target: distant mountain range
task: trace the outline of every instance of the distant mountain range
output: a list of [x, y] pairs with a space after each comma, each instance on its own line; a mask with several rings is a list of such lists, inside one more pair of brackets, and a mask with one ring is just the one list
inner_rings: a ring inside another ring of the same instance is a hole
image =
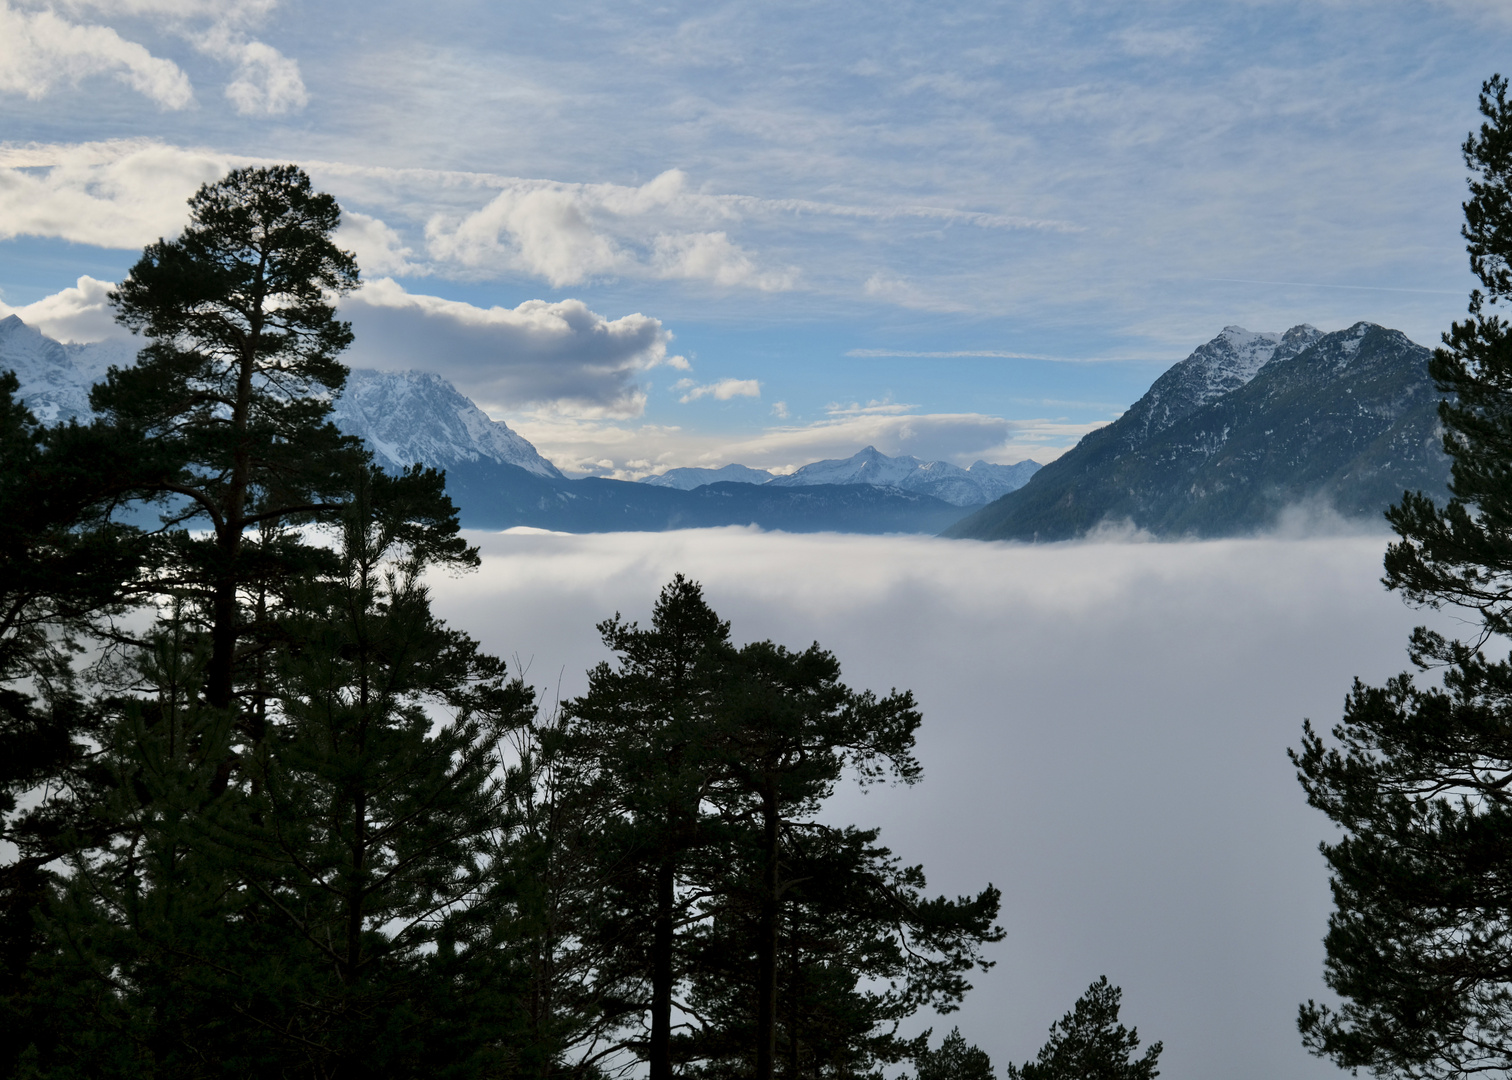
[[[964, 507], [980, 506], [1032, 472], [1032, 463], [1007, 468], [979, 463], [967, 471], [945, 463], [889, 458], [870, 447], [846, 462], [816, 462], [801, 480], [733, 466], [727, 475], [681, 484], [658, 477], [645, 484], [596, 478], [570, 480], [518, 433], [487, 415], [446, 380], [431, 373], [353, 369], [331, 417], [340, 429], [363, 438], [381, 465], [392, 469], [418, 461], [447, 471], [448, 487], [466, 526], [498, 529], [520, 525], [576, 532], [645, 530], [751, 524], [790, 531], [899, 532], [936, 533], [960, 517]], [[137, 345], [129, 340], [65, 346], [13, 316], [0, 320], [0, 368], [17, 371], [23, 401], [46, 423], [89, 417], [88, 389], [110, 366], [134, 363]], [[965, 485], [937, 484], [950, 498], [931, 494], [929, 478], [944, 478], [951, 470], [967, 478]], [[706, 473], [720, 470], [673, 470]]]
[[1374, 521], [1409, 488], [1447, 499], [1449, 468], [1436, 409], [1440, 397], [1426, 370], [1430, 352], [1396, 331], [1363, 322], [1329, 335], [1303, 324], [1282, 334], [1255, 334], [1232, 326], [1163, 374], [1143, 397], [1114, 423], [1088, 434], [1073, 449], [1038, 471], [1027, 484], [952, 525], [944, 535], [963, 538], [1053, 541], [1077, 537], [1105, 522], [1128, 522], [1159, 537], [1236, 535], [1272, 527], [1285, 508], [1303, 503], [1328, 507], [1349, 519]]
[[[1162, 537], [1235, 535], [1270, 528], [1289, 505], [1327, 506], [1347, 518], [1373, 522], [1406, 488], [1444, 495], [1449, 472], [1436, 413], [1438, 394], [1426, 372], [1429, 352], [1396, 331], [1363, 322], [1329, 335], [1304, 324], [1281, 334], [1251, 332], [1231, 326], [1163, 374], [1127, 412], [1042, 469], [1031, 460], [1008, 467], [977, 461], [969, 469], [866, 449], [849, 458], [814, 462], [784, 476], [734, 463], [717, 469], [681, 468], [636, 483], [596, 478], [569, 480], [520, 435], [487, 414], [434, 373], [353, 370], [332, 418], [342, 429], [364, 439], [382, 465], [391, 469], [417, 461], [443, 469], [465, 525], [481, 529], [526, 525], [575, 533], [749, 524], [791, 531], [926, 532], [966, 538], [1052, 541], [1078, 537], [1105, 523], [1128, 523]], [[132, 363], [133, 342], [61, 345], [13, 316], [0, 320], [0, 369], [16, 369], [28, 407], [47, 423], [88, 416], [87, 388], [112, 364]]]
[[979, 460], [966, 469], [943, 461], [924, 462], [911, 456], [890, 457], [869, 446], [850, 458], [818, 460], [784, 476], [735, 464], [716, 469], [680, 468], [642, 479], [642, 483], [690, 491], [710, 483], [733, 482], [780, 487], [801, 487], [860, 484], [890, 487], [925, 494], [959, 507], [980, 506], [1024, 485], [1041, 466], [1030, 459], [1007, 467]]

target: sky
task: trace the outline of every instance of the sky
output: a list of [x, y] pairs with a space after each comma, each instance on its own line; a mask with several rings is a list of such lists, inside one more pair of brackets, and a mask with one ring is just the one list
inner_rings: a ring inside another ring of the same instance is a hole
[[1336, 835], [1324, 815], [1309, 808], [1284, 751], [1299, 744], [1304, 717], [1325, 731], [1338, 721], [1353, 675], [1377, 684], [1407, 668], [1408, 629], [1425, 618], [1378, 585], [1384, 541], [1380, 533], [1182, 543], [1093, 542], [1030, 546], [909, 537], [799, 536], [737, 529], [571, 536], [525, 530], [471, 535], [484, 554], [478, 573], [432, 581], [435, 610], [525, 671], [548, 706], [584, 691], [588, 667], [610, 657], [592, 627], [616, 611], [645, 624], [657, 591], [679, 570], [698, 580], [737, 642], [768, 639], [799, 649], [815, 640], [838, 655], [845, 683], [856, 688], [913, 690], [924, 718], [917, 746], [925, 777], [914, 787], [842, 788], [827, 813], [833, 823], [881, 828], [881, 840], [909, 864], [922, 863], [933, 894], [974, 894], [990, 881], [1002, 890], [1005, 941], [987, 950], [996, 967], [978, 975], [959, 1013], [918, 1018], [938, 1039], [955, 1025], [1001, 1069], [1033, 1058], [1051, 1026], [1101, 974], [1124, 990], [1122, 1021], [1165, 1043], [1160, 1073], [1168, 1080], [1322, 1080], [1344, 1074], [1303, 1050], [1294, 1024], [1300, 1002], [1333, 1000], [1322, 982], [1322, 939], [1331, 905], [1319, 842]]
[[1150, 0], [1096, 4], [1064, 0], [740, 4], [574, 0], [405, 4], [363, 0], [0, 0], [0, 307], [67, 341], [114, 334], [105, 295], [149, 242], [183, 228], [187, 196], [236, 165], [296, 161], [345, 208], [340, 241], [357, 253], [366, 285], [342, 303], [357, 332], [351, 365], [438, 371], [573, 475], [641, 476], [671, 467], [732, 463], [783, 469], [864, 447], [955, 462], [1049, 460], [1129, 406], [1161, 371], [1228, 325], [1278, 332], [1303, 321], [1331, 331], [1368, 318], [1431, 346], [1460, 312], [1471, 281], [1458, 228], [1466, 172], [1458, 148], [1477, 118], [1475, 93], [1512, 47], [1509, 0]]

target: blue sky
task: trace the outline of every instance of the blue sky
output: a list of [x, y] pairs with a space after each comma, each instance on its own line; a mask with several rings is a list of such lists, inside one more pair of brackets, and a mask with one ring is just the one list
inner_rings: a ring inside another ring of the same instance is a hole
[[1304, 321], [1329, 330], [1370, 318], [1430, 345], [1462, 310], [1470, 279], [1457, 229], [1466, 173], [1459, 154], [1482, 78], [1508, 66], [1512, 4], [1499, 2], [995, 3], [433, 3], [421, 5], [263, 0], [0, 0], [0, 307], [74, 341], [111, 332], [102, 297], [146, 242], [182, 227], [184, 198], [235, 163], [295, 160], [340, 199], [369, 287], [346, 305], [359, 333], [351, 364], [438, 370], [567, 469], [628, 477], [694, 463], [788, 467], [865, 446], [956, 461], [1048, 459], [1132, 403], [1162, 369], [1229, 324], [1276, 331]]

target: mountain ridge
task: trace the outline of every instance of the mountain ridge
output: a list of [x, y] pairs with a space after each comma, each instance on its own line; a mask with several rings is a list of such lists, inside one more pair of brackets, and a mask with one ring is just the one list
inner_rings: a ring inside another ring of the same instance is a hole
[[1296, 352], [1278, 349], [1244, 382], [1174, 416], [1144, 436], [1144, 418], [1153, 414], [1163, 377], [1123, 417], [1089, 435], [1019, 489], [955, 523], [944, 535], [958, 538], [1054, 541], [1083, 535], [1105, 522], [1127, 521], [1159, 537], [1236, 535], [1272, 527], [1289, 505], [1320, 500], [1348, 519], [1374, 519], [1407, 489], [1447, 494], [1448, 460], [1442, 451], [1436, 410], [1438, 394], [1427, 374], [1428, 351], [1394, 330], [1363, 322], [1327, 335], [1301, 326]]

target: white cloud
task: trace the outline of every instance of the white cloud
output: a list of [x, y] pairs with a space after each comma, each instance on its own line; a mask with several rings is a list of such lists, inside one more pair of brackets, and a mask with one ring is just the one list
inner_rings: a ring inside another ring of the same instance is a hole
[[[527, 276], [561, 288], [596, 280], [679, 281], [715, 290], [851, 292], [859, 286], [854, 279], [811, 281], [799, 267], [767, 258], [736, 236], [741, 228], [766, 237], [799, 228], [806, 234], [864, 222], [869, 228], [905, 218], [934, 227], [961, 226], [984, 229], [1043, 229], [1054, 224], [927, 206], [877, 207], [713, 194], [694, 189], [680, 170], [667, 170], [642, 185], [578, 184], [483, 173], [381, 167], [306, 160], [302, 165], [353, 214], [349, 245], [359, 248], [369, 272], [474, 279]], [[0, 237], [25, 234], [133, 248], [176, 230], [184, 220], [183, 201], [197, 186], [234, 166], [279, 163], [286, 159], [255, 158], [146, 140], [120, 140], [78, 144], [0, 144]], [[964, 310], [971, 305], [945, 290], [927, 290], [877, 271], [861, 292], [875, 300], [934, 310]], [[282, 84], [271, 66], [247, 85], [245, 107], [273, 111], [298, 105], [297, 71], [290, 67]], [[227, 57], [252, 46], [225, 28], [195, 40], [217, 39]]]
[[639, 186], [566, 184], [512, 179], [482, 208], [465, 216], [436, 215], [425, 226], [430, 256], [477, 271], [523, 270], [559, 288], [598, 278], [629, 276], [699, 281], [722, 288], [742, 286], [773, 292], [793, 287], [795, 270], [765, 270], [724, 231], [679, 231], [676, 226], [735, 217], [728, 202], [688, 190], [683, 172], [672, 169]]
[[182, 149], [147, 140], [123, 140], [62, 146], [0, 145], [0, 240], [22, 235], [52, 237], [110, 248], [139, 248], [161, 236], [176, 234], [187, 221], [186, 201], [201, 184], [214, 181], [245, 160], [209, 151]]
[[588, 208], [572, 191], [559, 188], [512, 189], [495, 197], [482, 209], [451, 225], [438, 217], [427, 224], [426, 231], [431, 257], [454, 262], [471, 269], [496, 269], [514, 265], [558, 287], [580, 283], [590, 278], [609, 275], [631, 264], [631, 257], [620, 249], [611, 238], [593, 227], [588, 218]]
[[412, 261], [414, 252], [404, 244], [399, 234], [380, 219], [354, 211], [344, 210], [340, 227], [335, 236], [336, 243], [354, 253], [362, 273], [375, 276], [424, 274], [426, 268]]
[[28, 305], [13, 307], [0, 300], [0, 317], [15, 315], [30, 326], [59, 341], [83, 343], [128, 336], [128, 331], [115, 322], [107, 294], [115, 284], [86, 276], [79, 277], [76, 285]]
[[278, 6], [279, 0], [61, 0], [60, 6], [73, 11], [94, 11], [116, 16], [169, 18], [174, 19], [207, 19], [234, 24], [259, 22]]
[[[265, 42], [249, 38], [245, 29], [262, 21], [278, 4], [272, 0], [62, 0], [64, 9], [106, 20], [145, 19], [190, 42], [203, 53], [235, 67], [224, 94], [240, 115], [277, 116], [306, 106], [309, 97], [296, 62]], [[20, 90], [35, 99], [45, 96], [56, 81], [67, 78], [75, 83], [88, 74], [113, 73], [164, 107], [178, 109], [190, 103], [193, 94], [187, 76], [171, 61], [152, 56], [144, 46], [125, 39], [112, 26], [69, 24], [50, 7], [25, 14], [0, 0], [0, 90]], [[22, 0], [23, 6], [39, 7], [39, 3]]]
[[71, 23], [50, 10], [26, 13], [0, 0], [0, 92], [22, 94], [34, 100], [45, 96], [60, 83], [76, 84], [92, 76], [110, 75], [166, 109], [183, 109], [193, 101], [193, 90], [187, 75], [172, 61], [153, 56], [143, 45], [126, 40], [108, 26]]
[[651, 263], [660, 277], [707, 281], [723, 287], [749, 285], [764, 291], [784, 291], [793, 287], [797, 277], [796, 270], [760, 272], [748, 253], [732, 242], [724, 231], [657, 236]]
[[760, 384], [758, 380], [740, 380], [732, 378], [725, 378], [711, 384], [703, 385], [688, 385], [690, 381], [684, 379], [675, 388], [687, 390], [679, 400], [682, 404], [710, 396], [720, 401], [729, 401], [736, 397], [760, 398]]
[[560, 413], [594, 417], [636, 417], [644, 410], [645, 392], [637, 381], [642, 373], [660, 365], [686, 369], [687, 360], [667, 352], [672, 336], [657, 319], [637, 313], [610, 320], [576, 300], [530, 300], [514, 308], [489, 308], [408, 292], [390, 279], [378, 279], [342, 301], [341, 313], [353, 322], [357, 341], [346, 358], [351, 365], [395, 369], [419, 368], [443, 374], [487, 410], [519, 409], [532, 405]]
[[[818, 422], [780, 424], [742, 435], [659, 424], [635, 424], [621, 420], [563, 416], [558, 412], [506, 412], [503, 418], [566, 472], [588, 472], [629, 480], [679, 466], [716, 467], [732, 462], [784, 473], [815, 460], [848, 457], [869, 444], [889, 455], [911, 454], [925, 460], [946, 460], [966, 467], [978, 458], [1005, 464], [1031, 458], [1043, 464], [1057, 457], [1102, 423], [1075, 424], [1053, 419], [1012, 420], [984, 414], [911, 413], [908, 406], [877, 404], [839, 409]], [[687, 379], [673, 389], [687, 390], [695, 384]], [[773, 414], [787, 420], [787, 407]]]
[[1006, 942], [989, 950], [995, 969], [975, 974], [964, 1007], [945, 1019], [1002, 1065], [1032, 1058], [1048, 1027], [1100, 973], [1124, 988], [1123, 1020], [1149, 1041], [1164, 1039], [1163, 1075], [1324, 1080], [1339, 1073], [1301, 1048], [1294, 1025], [1298, 1001], [1324, 998], [1321, 941], [1331, 903], [1317, 843], [1333, 832], [1324, 816], [1308, 807], [1284, 751], [1298, 742], [1303, 716], [1326, 729], [1338, 715], [1353, 675], [1375, 684], [1405, 667], [1405, 635], [1422, 616], [1379, 587], [1381, 539], [1145, 544], [1004, 545], [900, 537], [796, 536], [723, 529], [651, 534], [471, 534], [484, 556], [480, 573], [432, 582], [437, 611], [498, 655], [521, 656], [549, 699], [583, 692], [587, 668], [609, 657], [593, 626], [617, 610], [644, 622], [658, 589], [678, 571], [697, 579], [739, 643], [767, 638], [797, 648], [815, 640], [836, 653], [849, 686], [914, 690], [924, 719], [918, 735], [923, 783], [838, 794], [828, 819], [882, 828], [881, 840], [908, 863], [923, 863], [932, 892], [955, 896], [993, 882], [1002, 889]]
[[297, 63], [266, 43], [255, 40], [244, 40], [222, 24], [199, 38], [197, 45], [208, 54], [237, 65], [234, 78], [224, 90], [237, 112], [243, 115], [265, 116], [280, 115], [303, 108], [310, 100]]

